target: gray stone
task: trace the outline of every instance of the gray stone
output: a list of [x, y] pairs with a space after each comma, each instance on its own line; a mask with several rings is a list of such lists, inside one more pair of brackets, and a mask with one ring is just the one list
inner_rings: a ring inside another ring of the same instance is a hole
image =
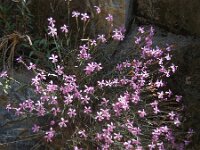
[[32, 119], [25, 119], [17, 117], [15, 114], [6, 110], [6, 105], [10, 102], [17, 102], [17, 103], [21, 102], [26, 99], [31, 98], [36, 98], [36, 96], [34, 93], [33, 89], [27, 86], [22, 86], [27, 84], [29, 83], [32, 76], [31, 74], [25, 71], [17, 71], [13, 72], [14, 76], [13, 77], [17, 80], [21, 82], [21, 84], [20, 84], [16, 82], [11, 82], [11, 87], [8, 91], [8, 95], [4, 94], [1, 90], [0, 99], [0, 104], [1, 102], [0, 109], [0, 149], [11, 150], [25, 150], [30, 149], [34, 146], [35, 142], [34, 140], [26, 140], [24, 141], [20, 139], [20, 135], [28, 136], [31, 134], [31, 130], [32, 124], [33, 124]]
[[137, 0], [138, 4], [137, 12], [137, 16], [142, 20], [142, 18], [146, 20], [148, 22], [154, 23], [165, 27], [174, 32], [177, 32], [183, 34], [187, 34], [200, 35], [200, 27], [199, 29], [200, 23], [200, 1], [198, 0], [189, 0], [191, 1], [185, 0]]

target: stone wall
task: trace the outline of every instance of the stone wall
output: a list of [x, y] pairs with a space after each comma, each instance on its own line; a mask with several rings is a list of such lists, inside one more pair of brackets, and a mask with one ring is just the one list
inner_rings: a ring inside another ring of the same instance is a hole
[[137, 0], [138, 5], [137, 10], [137, 16], [138, 16], [140, 20], [145, 19], [149, 22], [161, 25], [162, 26], [166, 27], [171, 31], [177, 32], [183, 34], [187, 34], [200, 35], [200, 27], [199, 29], [200, 23], [200, 1], [198, 0]]

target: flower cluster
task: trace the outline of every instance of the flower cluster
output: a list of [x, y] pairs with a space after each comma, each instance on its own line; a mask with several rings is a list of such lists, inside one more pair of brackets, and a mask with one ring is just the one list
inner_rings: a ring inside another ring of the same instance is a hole
[[48, 29], [49, 30], [48, 35], [49, 35], [53, 37], [57, 37], [57, 28], [55, 26], [55, 20], [51, 17], [49, 18], [48, 19], [49, 24]]
[[89, 75], [95, 71], [100, 71], [102, 68], [100, 63], [98, 64], [95, 62], [90, 62], [92, 63], [88, 63], [88, 64], [85, 69], [84, 69], [86, 74]]
[[[33, 115], [42, 118], [47, 118], [45, 124], [39, 123], [34, 124], [32, 128], [32, 133], [42, 133], [45, 141], [50, 143], [55, 141], [56, 139], [65, 141], [66, 145], [61, 145], [61, 147], [69, 147], [75, 150], [90, 149], [99, 149], [106, 150], [113, 149], [140, 150], [147, 149], [151, 150], [156, 149], [162, 150], [167, 149], [180, 149], [185, 147], [190, 139], [191, 132], [188, 132], [185, 139], [180, 140], [176, 138], [177, 134], [176, 132], [181, 125], [183, 119], [181, 113], [181, 103], [182, 96], [172, 92], [173, 90], [168, 87], [167, 83], [167, 79], [175, 73], [178, 67], [171, 62], [172, 54], [171, 55], [172, 48], [169, 46], [166, 48], [153, 47], [154, 28], [146, 29], [140, 26], [135, 42], [136, 48], [140, 53], [140, 57], [122, 62], [113, 67], [114, 72], [108, 77], [102, 76], [95, 81], [94, 74], [98, 75], [99, 71], [104, 74], [101, 63], [97, 63], [91, 51], [92, 47], [96, 47], [100, 43], [107, 42], [106, 35], [98, 35], [98, 39], [88, 39], [86, 43], [82, 42], [79, 47], [78, 54], [75, 50], [76, 59], [78, 66], [78, 72], [66, 72], [68, 66], [63, 65], [61, 58], [54, 51], [49, 58], [54, 67], [53, 72], [48, 72], [39, 68], [31, 62], [27, 69], [32, 70], [35, 74], [30, 83], [34, 89], [38, 99], [26, 99], [17, 106], [8, 103], [7, 110], [14, 111], [17, 116], [26, 116]], [[55, 19], [49, 18], [48, 34], [52, 37], [57, 37], [57, 30], [55, 27]], [[121, 29], [114, 29], [112, 39], [120, 41], [124, 39], [124, 31]], [[80, 13], [73, 10], [72, 17], [77, 18], [80, 16], [82, 21], [87, 22], [90, 18], [87, 13]], [[68, 33], [68, 26], [64, 25], [61, 29], [63, 33]], [[107, 22], [112, 22], [113, 18], [110, 13], [106, 18]], [[6, 71], [0, 74], [1, 78], [7, 77]], [[97, 13], [101, 12], [100, 8], [95, 6]], [[18, 62], [25, 64], [21, 57]]]

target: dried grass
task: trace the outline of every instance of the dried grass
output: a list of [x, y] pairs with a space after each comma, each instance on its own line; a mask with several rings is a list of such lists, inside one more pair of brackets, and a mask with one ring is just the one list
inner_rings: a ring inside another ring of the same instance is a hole
[[18, 48], [16, 48], [19, 43], [25, 39], [27, 39], [28, 40], [30, 45], [31, 45], [32, 41], [31, 43], [30, 37], [26, 35], [22, 35], [18, 32], [14, 32], [14, 33], [7, 35], [6, 35], [1, 38], [0, 39], [0, 51], [2, 60], [3, 70], [9, 70], [13, 69], [14, 55], [15, 57], [16, 49]]

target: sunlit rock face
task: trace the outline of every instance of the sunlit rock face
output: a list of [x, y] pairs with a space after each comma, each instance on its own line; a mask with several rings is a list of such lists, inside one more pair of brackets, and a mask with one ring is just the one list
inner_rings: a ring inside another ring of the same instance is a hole
[[[96, 20], [95, 29], [97, 32], [107, 32], [108, 27], [108, 23], [106, 22], [105, 17], [107, 17], [109, 13], [110, 14], [112, 15], [114, 20], [113, 21], [113, 27], [121, 27], [125, 25], [125, 13], [127, 2], [128, 1], [122, 0], [86, 0], [86, 8], [93, 16], [95, 13], [94, 5], [95, 6], [99, 6], [101, 9], [101, 13], [97, 16]], [[78, 6], [80, 3], [80, 1], [78, 0], [77, 1]]]
[[200, 23], [200, 1], [198, 0], [190, 0], [192, 1], [184, 0], [137, 0], [138, 5], [137, 12], [137, 16], [147, 19], [148, 21], [156, 23], [166, 27], [169, 29], [173, 31], [177, 31], [180, 33], [185, 33], [200, 35], [200, 27], [199, 29]]

